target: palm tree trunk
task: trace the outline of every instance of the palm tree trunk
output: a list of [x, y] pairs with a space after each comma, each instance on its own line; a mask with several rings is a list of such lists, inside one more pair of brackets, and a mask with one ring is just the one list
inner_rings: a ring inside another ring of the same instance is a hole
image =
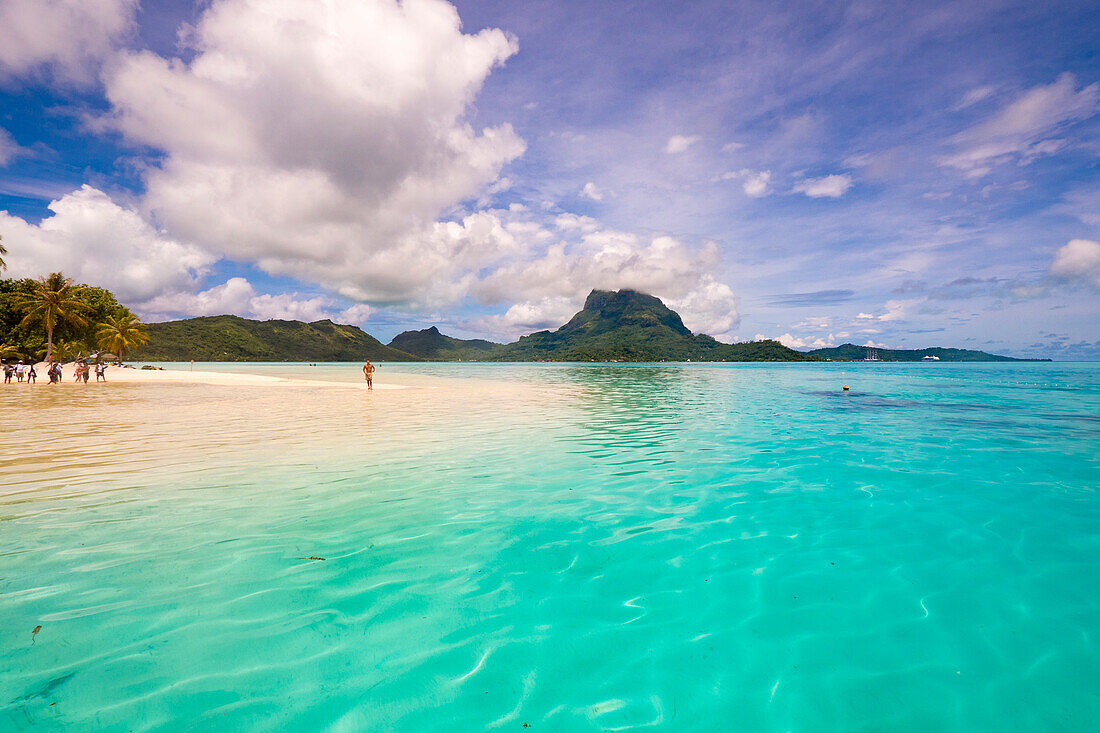
[[52, 339], [53, 329], [51, 328], [47, 330], [47, 348], [46, 361], [48, 364], [51, 360], [53, 343], [52, 345]]

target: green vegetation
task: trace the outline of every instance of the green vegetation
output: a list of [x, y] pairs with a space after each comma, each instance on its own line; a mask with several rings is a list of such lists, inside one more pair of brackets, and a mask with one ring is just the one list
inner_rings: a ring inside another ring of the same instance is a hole
[[[868, 349], [851, 344], [802, 353], [771, 340], [726, 345], [707, 335], [692, 334], [678, 315], [653, 296], [630, 290], [590, 292], [583, 309], [556, 331], [538, 331], [506, 345], [483, 340], [464, 340], [443, 335], [436, 327], [400, 333], [386, 346], [357, 327], [324, 320], [309, 323], [282, 320], [258, 321], [227, 315], [195, 318], [143, 325], [105, 289], [77, 284], [57, 272], [41, 279], [0, 279], [0, 357], [39, 360], [51, 352], [65, 362], [93, 352], [93, 344], [118, 355], [146, 361], [424, 361], [778, 361], [863, 360]], [[944, 348], [915, 350], [876, 349], [881, 361], [919, 361], [925, 356], [937, 356], [943, 361], [1021, 361], [978, 351]]]
[[[42, 360], [52, 348], [54, 356], [71, 358], [90, 353], [89, 344], [94, 343], [97, 327], [112, 317], [133, 317], [106, 289], [74, 283], [60, 273], [53, 273], [44, 279], [0, 279], [0, 348], [5, 359]], [[63, 344], [65, 353], [60, 353]]]
[[669, 309], [656, 297], [630, 290], [610, 291], [592, 290], [583, 309], [557, 331], [538, 331], [492, 352], [490, 358], [495, 361], [705, 361], [811, 361], [816, 359], [771, 341], [735, 344], [723, 344], [706, 335], [694, 335], [684, 325], [679, 315]]
[[77, 328], [84, 328], [90, 325], [85, 315], [92, 310], [79, 296], [78, 290], [71, 278], [66, 278], [59, 271], [43, 278], [39, 278], [30, 292], [20, 293], [15, 300], [14, 307], [25, 314], [20, 325], [37, 325], [42, 327], [47, 333], [45, 358], [48, 362], [52, 359], [54, 330], [60, 325], [67, 325]]
[[134, 351], [132, 358], [147, 361], [356, 361], [367, 359], [386, 361], [421, 361], [418, 357], [387, 347], [357, 327], [334, 324], [330, 319], [307, 323], [285, 320], [257, 321], [227, 315], [148, 324], [149, 343]]
[[133, 314], [124, 314], [119, 316], [110, 316], [99, 328], [96, 333], [97, 343], [101, 349], [114, 352], [121, 364], [127, 349], [138, 347], [148, 342], [149, 338], [146, 328]]
[[464, 340], [442, 335], [436, 326], [417, 331], [406, 331], [393, 338], [388, 346], [428, 360], [435, 361], [484, 361], [490, 353], [501, 347], [500, 344], [480, 339]]
[[150, 361], [355, 361], [366, 359], [385, 361], [695, 361], [811, 361], [816, 359], [772, 341], [725, 345], [708, 336], [691, 334], [678, 315], [653, 296], [624, 289], [618, 292], [592, 291], [582, 310], [556, 332], [543, 331], [527, 336], [512, 344], [502, 345], [482, 340], [462, 340], [443, 335], [436, 327], [399, 334], [387, 347], [356, 327], [335, 324], [327, 320], [307, 324], [297, 321], [254, 321], [232, 316], [203, 317], [148, 325], [149, 343], [134, 352], [133, 358]]
[[[1050, 359], [1020, 359], [986, 353], [981, 351], [951, 348], [932, 347], [923, 349], [909, 350], [874, 349], [879, 360], [886, 362], [909, 362], [920, 361], [926, 356], [935, 356], [946, 362], [995, 362], [1018, 361], [1050, 361]], [[868, 357], [868, 347], [859, 346], [849, 343], [840, 346], [812, 350], [807, 353], [819, 358], [836, 361], [861, 361]]]

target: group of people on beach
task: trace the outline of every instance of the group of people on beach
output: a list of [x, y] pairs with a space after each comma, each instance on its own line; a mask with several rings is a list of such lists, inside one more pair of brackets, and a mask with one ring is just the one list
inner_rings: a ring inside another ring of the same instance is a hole
[[[16, 364], [7, 363], [3, 365], [4, 383], [11, 383], [13, 377], [19, 382], [35, 383], [37, 379], [37, 373], [34, 363], [25, 364], [21, 361]], [[105, 372], [108, 365], [101, 362], [92, 365], [85, 361], [76, 363], [74, 382], [87, 384], [94, 368], [97, 382], [101, 381], [106, 382]], [[47, 365], [46, 373], [49, 379], [50, 384], [61, 384], [63, 374], [61, 363], [52, 359]]]
[[17, 364], [8, 363], [3, 365], [4, 379], [4, 383], [11, 383], [14, 375], [18, 383], [25, 382], [32, 383], [36, 382], [37, 377], [37, 373], [33, 364], [26, 364], [20, 362]]

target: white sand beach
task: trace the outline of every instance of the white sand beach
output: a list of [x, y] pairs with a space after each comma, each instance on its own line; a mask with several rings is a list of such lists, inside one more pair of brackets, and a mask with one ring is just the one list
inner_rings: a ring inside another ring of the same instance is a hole
[[[147, 369], [109, 366], [105, 375], [108, 383], [170, 383], [252, 387], [296, 387], [352, 389], [365, 390], [365, 384], [362, 380], [348, 382], [297, 379], [254, 374], [170, 369]], [[414, 388], [408, 385], [379, 382], [377, 375], [372, 386], [376, 390], [400, 390]], [[62, 383], [73, 383], [75, 364], [65, 364], [63, 368]], [[35, 366], [39, 384], [49, 385], [44, 362]], [[94, 372], [89, 378], [89, 383], [95, 383]]]

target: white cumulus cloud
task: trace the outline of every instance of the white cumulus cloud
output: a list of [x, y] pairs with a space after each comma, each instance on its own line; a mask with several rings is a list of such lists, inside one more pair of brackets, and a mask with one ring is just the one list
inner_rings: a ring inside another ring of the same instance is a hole
[[471, 294], [486, 303], [519, 301], [509, 315], [497, 324], [517, 327], [540, 323], [545, 328], [554, 320], [579, 310], [590, 289], [616, 290], [626, 288], [653, 294], [679, 312], [690, 329], [729, 339], [740, 321], [736, 299], [731, 289], [712, 275], [721, 260], [718, 248], [712, 241], [695, 250], [668, 236], [645, 238], [633, 233], [604, 228], [593, 227], [570, 232], [580, 238], [574, 241], [561, 241], [522, 257], [503, 262], [469, 286]]
[[48, 205], [52, 214], [36, 225], [0, 210], [0, 227], [7, 249], [8, 275], [15, 277], [38, 277], [54, 271], [61, 271], [78, 281], [109, 288], [124, 303], [136, 303], [166, 292], [172, 293], [193, 289], [202, 274], [217, 258], [197, 247], [183, 243], [154, 228], [136, 211], [116, 204], [102, 191], [86, 185]]
[[1100, 289], [1100, 242], [1083, 239], [1074, 239], [1056, 251], [1050, 269], [1050, 274], [1061, 280], [1083, 282]]
[[0, 5], [0, 79], [21, 78], [45, 74], [59, 83], [84, 84], [94, 81], [100, 64], [133, 29], [138, 0], [4, 0]]
[[359, 304], [340, 310], [332, 299], [324, 296], [303, 296], [297, 293], [270, 294], [257, 292], [253, 285], [244, 277], [233, 277], [224, 283], [198, 292], [179, 292], [160, 295], [138, 305], [136, 310], [148, 320], [157, 321], [190, 316], [236, 315], [259, 320], [299, 320], [309, 322], [326, 319], [342, 323], [362, 324], [375, 310], [369, 306]]
[[840, 198], [854, 185], [851, 176], [847, 174], [833, 174], [818, 178], [808, 178], [798, 182], [792, 187], [792, 192], [802, 193], [811, 198]]
[[755, 341], [769, 339], [777, 341], [791, 349], [797, 349], [806, 350], [830, 347], [834, 346], [837, 338], [845, 338], [848, 334], [829, 334], [825, 336], [794, 336], [789, 331], [779, 336], [769, 336], [759, 333], [754, 336]]
[[523, 152], [525, 143], [506, 125], [475, 131], [463, 118], [489, 72], [518, 50], [514, 39], [496, 28], [464, 35], [455, 7], [441, 0], [286, 0], [276, 3], [253, 0], [223, 0], [208, 6], [189, 37], [196, 53], [190, 61], [163, 58], [148, 52], [125, 54], [103, 74], [113, 112], [105, 122], [133, 141], [164, 151], [165, 161], [146, 175], [145, 208], [176, 235], [234, 260], [254, 262], [267, 273], [304, 279], [364, 301], [417, 302], [462, 278], [461, 268], [481, 266], [473, 255], [480, 238], [451, 236], [452, 225], [436, 222], [443, 212], [482, 193], [497, 180], [503, 166]]
[[697, 135], [688, 136], [680, 135], [674, 135], [666, 142], [665, 151], [668, 154], [677, 154], [685, 151], [700, 139]]
[[601, 201], [604, 196], [603, 192], [592, 182], [587, 182], [584, 186], [581, 192], [581, 196], [597, 201]]
[[742, 189], [745, 194], [754, 198], [758, 198], [768, 194], [772, 176], [771, 170], [756, 171], [749, 169], [742, 169], [738, 171], [729, 171], [720, 176], [720, 180], [740, 180], [742, 184]]
[[483, 317], [475, 319], [468, 324], [471, 329], [509, 340], [538, 330], [553, 330], [567, 322], [578, 309], [578, 303], [574, 297], [542, 297], [536, 300], [518, 303], [511, 306], [503, 314]]
[[744, 193], [749, 196], [756, 198], [764, 196], [768, 193], [768, 188], [771, 178], [771, 171], [760, 171], [758, 172], [747, 172], [743, 180], [742, 187]]

